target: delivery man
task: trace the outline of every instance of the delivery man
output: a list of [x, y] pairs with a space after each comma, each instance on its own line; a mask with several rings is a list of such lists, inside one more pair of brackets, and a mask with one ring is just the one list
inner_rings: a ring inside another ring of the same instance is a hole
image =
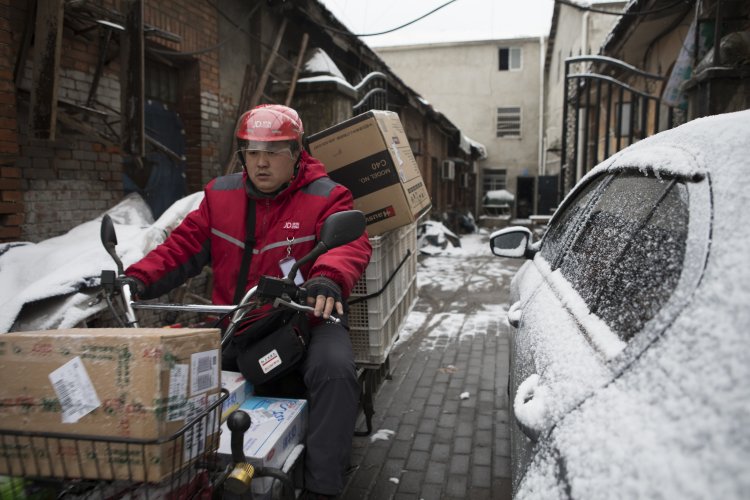
[[[215, 304], [236, 304], [247, 289], [257, 284], [261, 275], [284, 277], [292, 264], [311, 251], [319, 237], [322, 224], [329, 215], [353, 208], [352, 194], [347, 188], [332, 181], [326, 174], [323, 164], [308, 154], [302, 147], [303, 125], [296, 110], [280, 105], [259, 105], [240, 117], [236, 132], [238, 157], [244, 168], [242, 172], [216, 178], [207, 184], [203, 201], [171, 234], [166, 241], [125, 271], [140, 298], [158, 297], [200, 272], [205, 265], [212, 265], [214, 284], [212, 300]], [[299, 369], [306, 389], [309, 407], [309, 421], [306, 441], [305, 486], [312, 498], [332, 498], [342, 491], [352, 443], [360, 391], [349, 333], [344, 326], [323, 321], [334, 312], [343, 315], [345, 299], [368, 265], [372, 250], [367, 235], [363, 234], [358, 240], [331, 250], [313, 262], [302, 266], [301, 270], [310, 305], [315, 309], [308, 352]], [[238, 276], [246, 246], [253, 246], [246, 276]], [[247, 230], [251, 225], [254, 213], [254, 231]]]

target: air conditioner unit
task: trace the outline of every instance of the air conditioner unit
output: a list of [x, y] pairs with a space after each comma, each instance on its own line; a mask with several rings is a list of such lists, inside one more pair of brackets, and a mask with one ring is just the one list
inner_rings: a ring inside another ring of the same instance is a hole
[[460, 184], [461, 188], [470, 188], [471, 186], [471, 174], [467, 172], [465, 172], [460, 174]]
[[448, 160], [444, 160], [442, 163], [441, 178], [444, 180], [455, 180], [455, 165], [454, 161]]

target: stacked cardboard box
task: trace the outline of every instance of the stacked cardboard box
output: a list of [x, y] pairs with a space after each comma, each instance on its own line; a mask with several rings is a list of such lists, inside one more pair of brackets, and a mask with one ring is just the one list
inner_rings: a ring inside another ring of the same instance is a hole
[[364, 212], [367, 220], [367, 229], [369, 236], [375, 236], [411, 223], [431, 207], [430, 198], [402, 125], [397, 114], [389, 111], [369, 111], [308, 137], [308, 146], [312, 155], [324, 163], [330, 177], [335, 181], [349, 188], [354, 196], [354, 207]]

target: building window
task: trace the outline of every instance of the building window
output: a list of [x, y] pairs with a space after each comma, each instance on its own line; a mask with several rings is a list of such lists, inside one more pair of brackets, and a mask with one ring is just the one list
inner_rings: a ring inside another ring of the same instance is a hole
[[507, 170], [505, 169], [484, 169], [483, 174], [483, 193], [485, 196], [487, 192], [492, 191], [501, 190], [506, 188]]
[[517, 70], [521, 69], [521, 47], [503, 47], [499, 49], [499, 71]]
[[145, 67], [144, 89], [146, 98], [156, 100], [166, 104], [176, 105], [178, 100], [178, 92], [179, 70], [147, 59]]
[[497, 124], [496, 137], [521, 137], [521, 107], [497, 107]]

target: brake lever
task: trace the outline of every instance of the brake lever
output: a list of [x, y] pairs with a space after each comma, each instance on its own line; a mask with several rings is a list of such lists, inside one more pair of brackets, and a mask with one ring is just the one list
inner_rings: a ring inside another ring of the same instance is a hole
[[[312, 314], [314, 313], [314, 307], [302, 305], [292, 301], [288, 301], [281, 298], [275, 298], [273, 305], [274, 308], [281, 306], [285, 307], [301, 312]], [[336, 324], [341, 324], [341, 319], [332, 315], [326, 320]]]

